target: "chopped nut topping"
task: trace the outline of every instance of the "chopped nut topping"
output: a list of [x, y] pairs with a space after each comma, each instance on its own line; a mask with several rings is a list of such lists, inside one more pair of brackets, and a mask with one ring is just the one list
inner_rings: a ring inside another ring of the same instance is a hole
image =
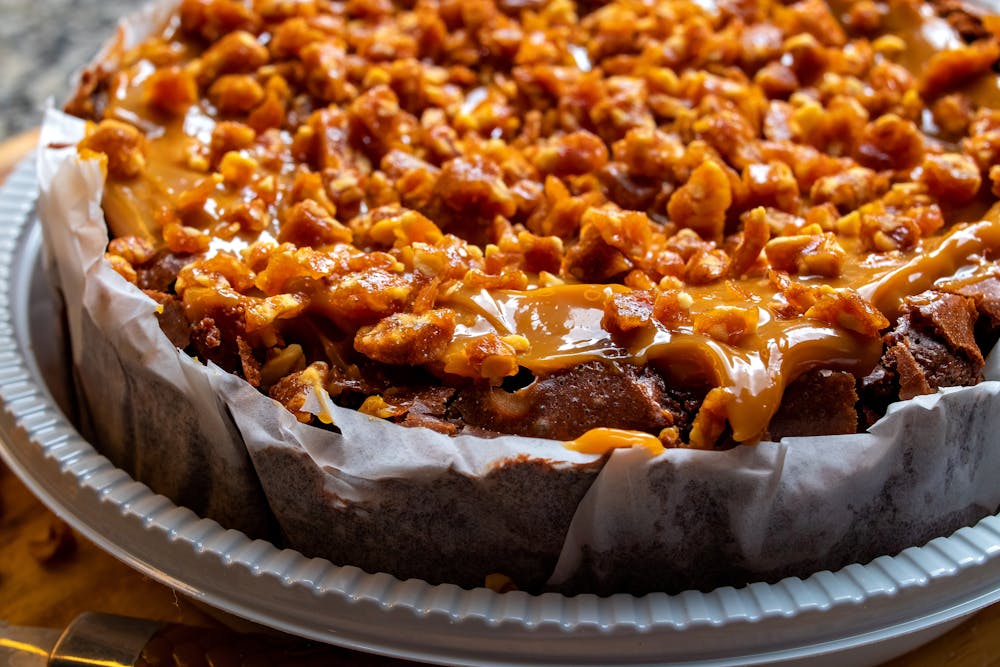
[[304, 411], [307, 399], [319, 388], [326, 384], [328, 373], [328, 366], [323, 362], [315, 362], [304, 369], [287, 375], [273, 385], [269, 392], [270, 397], [276, 400], [296, 416], [299, 421], [307, 423], [312, 420], [312, 415]]
[[486, 379], [497, 385], [503, 377], [514, 376], [518, 372], [517, 351], [525, 351], [525, 341], [517, 340], [518, 337], [500, 337], [491, 333], [483, 336], [471, 339], [461, 345], [457, 352], [448, 356], [444, 368], [445, 372]]
[[936, 53], [932, 55], [924, 70], [920, 80], [919, 89], [922, 96], [929, 98], [963, 83], [976, 75], [987, 71], [1000, 57], [1000, 47], [995, 40], [978, 40], [970, 45]]
[[138, 283], [138, 274], [131, 263], [126, 258], [110, 253], [105, 253], [105, 258], [109, 263], [113, 269], [127, 281], [134, 284]]
[[923, 170], [921, 180], [925, 183], [930, 194], [946, 202], [964, 203], [972, 199], [978, 193], [982, 180], [978, 166], [970, 156], [953, 153], [945, 153], [939, 155], [929, 154], [925, 156], [922, 166]]
[[[80, 155], [103, 154], [108, 178], [103, 205], [115, 236], [106, 250], [109, 266], [168, 308], [172, 339], [267, 391], [305, 422], [308, 393], [325, 389], [339, 402], [378, 417], [455, 433], [454, 404], [516, 406], [528, 380], [534, 395], [587, 364], [632, 364], [648, 385], [634, 396], [660, 396], [649, 386], [674, 388], [691, 396], [654, 402], [647, 430], [668, 446], [712, 447], [761, 437], [789, 379], [819, 368], [864, 378], [912, 290], [945, 284], [993, 317], [993, 302], [949, 273], [997, 256], [990, 234], [952, 243], [958, 223], [972, 222], [1000, 197], [1000, 110], [993, 109], [1000, 47], [992, 34], [942, 36], [936, 53], [923, 36], [931, 16], [917, 5], [860, 0], [833, 8], [823, 0], [759, 4], [617, 0], [604, 3], [422, 0], [418, 2], [183, 0], [165, 32], [93, 75], [70, 105], [92, 119]], [[921, 360], [896, 340], [886, 358], [909, 391], [938, 386], [919, 375]], [[417, 389], [445, 390], [434, 413], [411, 411]], [[975, 248], [921, 270], [920, 260], [959, 245]], [[906, 279], [923, 271], [937, 283]], [[994, 283], [976, 275], [977, 290]]]
[[759, 312], [756, 307], [746, 308], [727, 306], [720, 306], [694, 316], [693, 327], [695, 331], [731, 345], [738, 345], [743, 338], [756, 333], [758, 324]]
[[221, 75], [227, 74], [252, 72], [268, 62], [269, 56], [266, 48], [257, 39], [254, 35], [244, 30], [239, 30], [228, 33], [211, 46], [201, 57], [198, 78], [202, 84], [211, 82]]
[[382, 419], [386, 419], [405, 414], [408, 410], [407, 405], [391, 404], [385, 401], [384, 397], [377, 395], [367, 397], [364, 402], [358, 409], [359, 412]]
[[231, 74], [222, 76], [213, 82], [208, 92], [209, 98], [222, 114], [233, 115], [249, 111], [262, 102], [265, 95], [264, 91], [260, 84], [251, 76]]
[[653, 311], [653, 316], [668, 328], [675, 328], [679, 325], [690, 323], [690, 310], [694, 300], [688, 293], [674, 289], [662, 290], [656, 294]]
[[705, 398], [692, 426], [689, 438], [690, 446], [696, 449], [712, 449], [727, 425], [727, 407], [732, 401], [732, 395], [722, 388], [716, 387], [711, 390]]
[[147, 100], [150, 105], [166, 112], [177, 115], [184, 113], [187, 109], [198, 101], [198, 91], [197, 84], [191, 73], [177, 66], [171, 66], [154, 71], [147, 82]]
[[817, 180], [812, 187], [810, 194], [813, 200], [818, 203], [830, 202], [836, 206], [842, 211], [848, 211], [856, 208], [880, 195], [886, 189], [888, 184], [885, 179], [869, 169], [862, 167], [853, 167], [835, 175], [825, 176]]
[[279, 237], [279, 242], [290, 242], [300, 246], [308, 246], [317, 247], [337, 243], [350, 243], [352, 238], [351, 231], [332, 216], [327, 209], [318, 204], [313, 200], [308, 199], [297, 203], [286, 211]]
[[765, 211], [761, 206], [746, 213], [742, 218], [744, 226], [741, 238], [733, 253], [729, 271], [731, 277], [738, 278], [748, 273], [756, 264], [769, 239], [770, 231]]

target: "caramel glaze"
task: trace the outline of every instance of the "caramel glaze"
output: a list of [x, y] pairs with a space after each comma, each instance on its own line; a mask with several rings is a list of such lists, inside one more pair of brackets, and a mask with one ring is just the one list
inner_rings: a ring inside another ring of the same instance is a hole
[[[898, 63], [917, 76], [924, 70], [930, 57], [937, 52], [957, 48], [963, 45], [961, 38], [946, 20], [935, 15], [932, 7], [928, 5], [915, 6], [907, 2], [893, 2], [893, 10], [886, 18], [885, 30], [887, 34], [904, 35], [907, 47], [898, 57]], [[1000, 77], [992, 76], [982, 76], [963, 87], [962, 92], [977, 106], [989, 108], [1000, 108]], [[931, 134], [937, 128], [923, 127]]]
[[[598, 359], [654, 365], [670, 380], [682, 386], [718, 386], [730, 396], [726, 410], [734, 441], [747, 442], [759, 440], [779, 405], [785, 385], [809, 370], [820, 368], [843, 370], [862, 377], [876, 365], [882, 350], [881, 341], [811, 318], [782, 319], [778, 313], [783, 299], [766, 278], [747, 278], [720, 286], [690, 287], [686, 290], [692, 297], [692, 316], [722, 306], [758, 309], [758, 330], [734, 346], [695, 332], [688, 324], [669, 329], [655, 320], [625, 343], [614, 341], [601, 324], [606, 295], [629, 290], [621, 285], [567, 285], [524, 291], [459, 291], [444, 300], [461, 315], [453, 346], [460, 346], [465, 339], [493, 331], [502, 336], [519, 334], [529, 340], [532, 348], [518, 357], [521, 365], [539, 375]], [[917, 251], [871, 266], [858, 265], [832, 284], [837, 288], [855, 288], [886, 315], [894, 318], [904, 298], [935, 286], [937, 282], [979, 270], [986, 259], [1000, 251], [1000, 219], [995, 208], [987, 220], [958, 228], [943, 238], [927, 240]]]
[[606, 454], [610, 449], [640, 447], [645, 447], [653, 457], [664, 452], [665, 448], [660, 440], [655, 436], [645, 433], [620, 429], [604, 428], [596, 428], [588, 431], [572, 441], [566, 443], [567, 448], [586, 454]]
[[[694, 332], [690, 326], [667, 327], [654, 320], [624, 341], [616, 340], [601, 326], [605, 300], [612, 293], [630, 291], [623, 285], [568, 284], [517, 291], [460, 289], [441, 295], [438, 304], [456, 310], [458, 325], [451, 347], [454, 351], [470, 339], [490, 333], [524, 336], [531, 347], [518, 355], [518, 364], [540, 375], [595, 360], [654, 365], [671, 381], [687, 386], [698, 385], [721, 387], [728, 395], [725, 409], [735, 442], [759, 441], [779, 405], [785, 385], [813, 368], [840, 369], [862, 377], [875, 366], [881, 353], [882, 341], [810, 318], [782, 319], [777, 313], [783, 299], [766, 277], [754, 277], [686, 289], [692, 298], [691, 315], [722, 306], [757, 309], [758, 329], [734, 345]], [[142, 83], [153, 67], [143, 60], [122, 71], [110, 93], [105, 116], [133, 123], [148, 134], [148, 167], [138, 179], [109, 181], [102, 202], [114, 236], [139, 236], [158, 248], [163, 245], [161, 215], [172, 207], [178, 195], [210, 177], [189, 165], [199, 146], [208, 145], [214, 125], [214, 110], [204, 101], [191, 107], [180, 122], [156, 115], [141, 101]], [[838, 280], [804, 277], [802, 283], [855, 289], [892, 320], [905, 298], [949, 279], [954, 281], [986, 269], [986, 262], [1000, 250], [1000, 211], [995, 206], [981, 222], [955, 227], [945, 236], [926, 240], [908, 253], [888, 254], [868, 262], [850, 264]], [[272, 221], [260, 232], [233, 231], [224, 221], [224, 211], [252, 196], [218, 185], [185, 223], [211, 232], [215, 238], [208, 252], [237, 252], [255, 241], [278, 236], [275, 221], [281, 201], [268, 203]], [[942, 19], [913, 12], [898, 11], [895, 30], [914, 36], [902, 64], [917, 72], [931, 52], [953, 46], [954, 34]], [[652, 435], [597, 428], [567, 445], [582, 452], [603, 453], [614, 447], [640, 445], [657, 454]], [[987, 103], [1000, 101], [995, 75], [972, 84], [969, 93]], [[293, 159], [262, 164], [262, 168], [280, 179], [292, 178]]]
[[[178, 196], [210, 178], [192, 164], [210, 159], [204, 148], [210, 144], [218, 113], [206, 101], [190, 106], [181, 120], [157, 111], [146, 104], [144, 82], [155, 67], [147, 61], [140, 60], [121, 71], [110, 91], [105, 117], [129, 123], [144, 131], [147, 139], [147, 166], [140, 177], [132, 179], [110, 179], [106, 184], [102, 205], [113, 237], [137, 236], [158, 249], [164, 245], [162, 230], [164, 215], [175, 208]], [[211, 253], [225, 251], [238, 252], [256, 241], [272, 239], [277, 236], [276, 212], [281, 208], [281, 195], [287, 188], [275, 187], [276, 199], [267, 206], [272, 221], [261, 231], [245, 231], [226, 222], [227, 213], [235, 206], [253, 201], [259, 195], [248, 188], [234, 192], [220, 183], [215, 183], [205, 201], [186, 213], [184, 223], [212, 234]], [[261, 169], [271, 173], [283, 186], [289, 182], [294, 171], [294, 162], [289, 154], [278, 160], [268, 159]], [[257, 145], [243, 150], [248, 157], [265, 159], [264, 151]]]
[[1000, 205], [994, 205], [981, 222], [956, 226], [943, 238], [929, 239], [925, 246], [929, 246], [925, 252], [916, 254], [903, 264], [860, 287], [858, 291], [890, 319], [896, 317], [905, 297], [934, 287], [939, 283], [953, 277], [963, 277], [990, 270], [990, 266], [1000, 246]]

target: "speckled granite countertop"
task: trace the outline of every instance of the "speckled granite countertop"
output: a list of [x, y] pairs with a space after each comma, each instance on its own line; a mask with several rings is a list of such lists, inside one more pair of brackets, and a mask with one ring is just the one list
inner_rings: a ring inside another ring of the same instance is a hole
[[103, 42], [112, 35], [118, 17], [134, 10], [142, 4], [141, 0], [0, 0], [0, 140], [39, 125], [46, 98], [53, 97], [59, 104], [68, 96], [70, 75], [90, 60]]

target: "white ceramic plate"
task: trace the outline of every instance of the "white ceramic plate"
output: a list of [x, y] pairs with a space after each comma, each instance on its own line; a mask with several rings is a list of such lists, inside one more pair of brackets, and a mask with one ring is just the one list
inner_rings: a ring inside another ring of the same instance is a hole
[[485, 589], [467, 590], [340, 567], [225, 529], [156, 494], [115, 467], [78, 434], [59, 408], [70, 396], [57, 333], [58, 310], [42, 270], [40, 229], [33, 213], [37, 190], [30, 161], [23, 162], [0, 190], [0, 402], [0, 454], [41, 500], [94, 542], [133, 567], [197, 600], [256, 622], [305, 637], [386, 655], [454, 665], [589, 664], [741, 665], [807, 661], [811, 664], [873, 664], [900, 654], [947, 630], [970, 614], [1000, 598], [1000, 517], [991, 516], [972, 527], [894, 556], [800, 579], [668, 596], [530, 596], [520, 591], [499, 595]]

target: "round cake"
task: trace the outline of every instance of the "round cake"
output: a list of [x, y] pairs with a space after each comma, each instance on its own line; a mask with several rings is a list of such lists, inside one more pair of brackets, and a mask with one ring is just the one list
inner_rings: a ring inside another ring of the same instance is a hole
[[[42, 215], [66, 303], [84, 426], [111, 459], [157, 491], [225, 524], [340, 563], [438, 582], [602, 593], [703, 588], [835, 568], [919, 543], [997, 511], [992, 421], [997, 391], [987, 359], [1000, 323], [1000, 98], [996, 20], [955, 4], [916, 2], [713, 2], [422, 0], [407, 2], [186, 0], [149, 9], [86, 71], [67, 110], [87, 124], [54, 118], [42, 167]], [[124, 416], [108, 395], [129, 397]]]

